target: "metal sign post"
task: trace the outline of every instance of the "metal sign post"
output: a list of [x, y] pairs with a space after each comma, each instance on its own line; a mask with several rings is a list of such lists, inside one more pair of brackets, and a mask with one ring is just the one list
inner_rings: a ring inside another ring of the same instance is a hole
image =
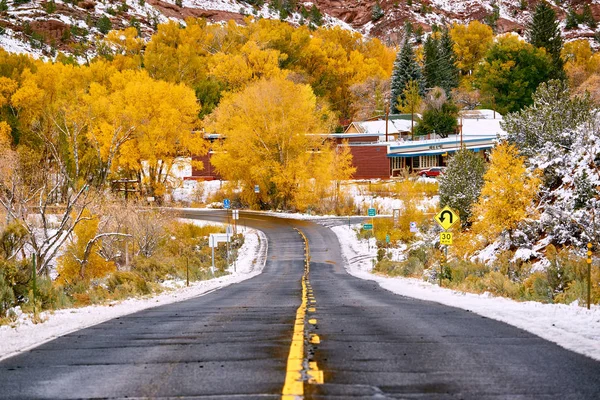
[[588, 273], [587, 279], [588, 277], [587, 298], [587, 307], [588, 311], [590, 309], [591, 301], [591, 277], [592, 255], [592, 243], [588, 243], [587, 246], [588, 249], [587, 254]]
[[452, 232], [448, 232], [447, 230], [459, 221], [459, 214], [448, 206], [445, 206], [434, 218], [434, 220], [444, 231], [440, 233], [440, 245], [444, 245], [445, 247], [442, 251], [440, 266], [439, 286], [441, 287], [444, 267], [448, 262], [448, 248], [453, 242], [453, 237]]

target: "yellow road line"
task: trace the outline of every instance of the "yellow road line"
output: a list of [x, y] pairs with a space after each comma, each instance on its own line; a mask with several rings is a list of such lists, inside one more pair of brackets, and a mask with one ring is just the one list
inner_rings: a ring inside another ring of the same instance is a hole
[[[309, 308], [307, 303], [315, 304], [316, 302], [308, 278], [310, 267], [310, 252], [306, 236], [299, 230], [297, 230], [304, 240], [306, 257], [304, 274], [302, 278], [302, 300], [301, 304], [297, 310], [292, 341], [288, 357], [285, 382], [282, 391], [282, 400], [296, 400], [304, 398], [304, 380], [307, 379], [309, 384], [321, 384], [324, 382], [323, 371], [319, 370], [316, 362], [308, 362], [308, 370], [305, 370], [305, 363], [304, 344], [306, 337], [305, 326], [306, 328], [306, 316], [307, 312], [317, 312], [314, 307]], [[314, 334], [310, 336], [310, 344], [320, 344], [320, 339], [318, 335]], [[315, 318], [308, 320], [309, 324], [316, 325], [317, 321]]]

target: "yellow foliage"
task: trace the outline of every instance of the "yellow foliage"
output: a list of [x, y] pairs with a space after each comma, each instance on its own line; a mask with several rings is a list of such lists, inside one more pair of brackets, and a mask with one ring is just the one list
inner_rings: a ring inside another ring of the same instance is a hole
[[532, 174], [527, 171], [523, 157], [519, 156], [517, 148], [513, 145], [507, 143], [503, 143], [494, 148], [491, 154], [491, 163], [484, 176], [484, 184], [478, 202], [474, 205], [473, 220], [473, 231], [489, 239], [493, 238], [504, 231], [510, 231], [517, 227], [518, 223], [528, 217], [533, 215], [532, 202], [536, 197], [541, 181], [537, 173]]
[[[87, 209], [83, 215], [86, 219], [79, 223], [74, 230], [74, 238], [67, 244], [65, 252], [58, 260], [57, 270], [59, 275], [57, 279], [57, 284], [73, 284], [79, 281], [88, 282], [92, 279], [102, 278], [115, 271], [116, 267], [113, 262], [104, 260], [97, 252], [101, 245], [101, 240], [93, 240], [98, 232], [99, 221], [97, 216], [93, 216]], [[85, 258], [86, 248], [91, 241], [92, 243], [87, 260]]]
[[[246, 87], [243, 91], [224, 97], [209, 123], [209, 129], [219, 132], [227, 137], [213, 157], [211, 162], [225, 179], [241, 183], [243, 187], [242, 196], [243, 201], [257, 208], [261, 203], [276, 207], [303, 207], [294, 200], [297, 196], [304, 197], [298, 191], [306, 190], [310, 187], [308, 181], [317, 172], [312, 168], [323, 156], [328, 157], [327, 145], [323, 145], [321, 137], [308, 134], [325, 131], [324, 123], [330, 118], [327, 110], [318, 110], [316, 99], [309, 86], [297, 84], [280, 77], [267, 80], [261, 80]], [[260, 185], [260, 194], [254, 194], [254, 185]]]
[[454, 50], [456, 54], [457, 64], [458, 68], [465, 74], [469, 74], [486, 54], [487, 50], [491, 47], [493, 40], [493, 32], [492, 28], [478, 21], [471, 21], [468, 25], [454, 24], [450, 30], [450, 35], [454, 43]]

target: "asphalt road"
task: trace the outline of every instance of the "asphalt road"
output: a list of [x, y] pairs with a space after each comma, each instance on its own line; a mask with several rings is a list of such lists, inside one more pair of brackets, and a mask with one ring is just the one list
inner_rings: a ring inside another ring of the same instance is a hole
[[[304, 247], [295, 226], [305, 233], [310, 244], [311, 258], [309, 279], [314, 303], [304, 327], [307, 339], [318, 334], [320, 343], [305, 343], [306, 362], [316, 362], [323, 374], [324, 384], [304, 383], [304, 399], [327, 399], [600, 399], [600, 363], [566, 350], [519, 329], [462, 310], [391, 294], [372, 282], [353, 278], [345, 272], [337, 238], [329, 229], [311, 222], [288, 220], [242, 213], [240, 222], [262, 229], [269, 239], [268, 261], [262, 275], [191, 300], [143, 311], [67, 335], [22, 354], [0, 362], [0, 398], [150, 398], [257, 399], [280, 398], [285, 379], [296, 314], [302, 298], [301, 280], [304, 270]], [[190, 212], [185, 216], [219, 220], [224, 213]]]

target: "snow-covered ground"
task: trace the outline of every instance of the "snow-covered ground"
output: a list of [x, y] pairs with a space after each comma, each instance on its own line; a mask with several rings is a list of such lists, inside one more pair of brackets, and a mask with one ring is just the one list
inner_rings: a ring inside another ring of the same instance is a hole
[[255, 276], [261, 273], [265, 263], [268, 243], [265, 235], [261, 231], [245, 228], [245, 243], [239, 250], [236, 265], [236, 272], [226, 276], [204, 281], [192, 282], [189, 287], [185, 287], [185, 281], [171, 281], [164, 285], [175, 289], [156, 296], [138, 299], [130, 299], [105, 306], [91, 306], [80, 308], [58, 310], [54, 312], [45, 312], [41, 314], [44, 324], [33, 324], [29, 318], [24, 316], [20, 317], [15, 327], [5, 326], [0, 326], [0, 360], [14, 355], [66, 334], [121, 316], [154, 307], [184, 300], [204, 295], [232, 284], [237, 283]]
[[471, 294], [448, 289], [417, 279], [396, 277], [392, 278], [371, 273], [373, 262], [376, 258], [376, 250], [373, 244], [369, 247], [366, 241], [358, 241], [355, 230], [359, 225], [349, 228], [345, 225], [332, 228], [340, 241], [343, 254], [347, 261], [346, 266], [348, 272], [356, 277], [375, 281], [383, 288], [397, 294], [435, 302], [471, 311], [483, 316], [504, 322], [525, 330], [568, 349], [588, 356], [600, 361], [600, 306], [592, 306], [591, 311], [577, 305], [551, 304], [544, 304], [537, 302], [519, 302], [500, 297], [494, 297], [488, 294]]

